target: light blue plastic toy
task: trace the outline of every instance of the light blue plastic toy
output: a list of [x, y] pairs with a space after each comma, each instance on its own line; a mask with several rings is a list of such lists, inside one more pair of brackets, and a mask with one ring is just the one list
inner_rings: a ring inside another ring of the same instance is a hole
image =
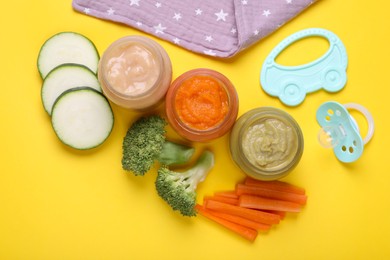
[[[326, 148], [333, 148], [334, 153], [338, 159], [342, 162], [348, 163], [356, 161], [363, 153], [364, 145], [370, 141], [374, 132], [374, 122], [370, 113], [363, 106], [354, 103], [350, 103], [342, 105], [334, 101], [330, 101], [321, 105], [317, 111], [316, 116], [317, 121], [322, 128], [321, 129], [318, 136], [319, 142]], [[365, 117], [368, 124], [368, 133], [364, 139], [361, 137], [358, 126], [354, 118], [349, 114], [348, 109], [354, 109], [362, 113]]]
[[[345, 47], [339, 38], [333, 33], [327, 30], [318, 28], [312, 28], [300, 31], [288, 37], [276, 46], [271, 52], [263, 64], [260, 78], [260, 82], [262, 87], [265, 92], [272, 96], [278, 97], [285, 105], [292, 106], [297, 106], [303, 102], [307, 94], [318, 90], [322, 88], [329, 92], [335, 92], [339, 91], [345, 86], [347, 79], [346, 71], [348, 63], [348, 59]], [[286, 66], [280, 65], [275, 62], [276, 57], [291, 44], [301, 39], [314, 36], [318, 37], [322, 37], [328, 40], [329, 44], [329, 48], [325, 54], [316, 60], [304, 65], [294, 66]]]

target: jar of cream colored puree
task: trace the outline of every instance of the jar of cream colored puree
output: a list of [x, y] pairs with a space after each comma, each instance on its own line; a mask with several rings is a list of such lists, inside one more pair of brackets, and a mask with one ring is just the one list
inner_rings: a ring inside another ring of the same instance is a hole
[[232, 130], [230, 138], [230, 149], [231, 155], [236, 164], [248, 175], [253, 178], [266, 181], [279, 179], [287, 175], [291, 170], [295, 168], [302, 156], [304, 145], [303, 135], [298, 124], [288, 113], [276, 108], [270, 107], [262, 107], [253, 109], [247, 112], [240, 117], [235, 124]]
[[103, 54], [99, 63], [98, 76], [103, 91], [107, 98], [116, 104], [125, 108], [143, 111], [157, 106], [164, 98], [172, 78], [172, 67], [170, 59], [168, 55], [161, 45], [149, 38], [142, 36], [126, 36], [112, 43]]

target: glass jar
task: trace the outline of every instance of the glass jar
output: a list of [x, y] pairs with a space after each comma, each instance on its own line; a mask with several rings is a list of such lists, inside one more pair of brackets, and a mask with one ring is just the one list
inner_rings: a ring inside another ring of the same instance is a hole
[[231, 132], [230, 141], [230, 151], [232, 158], [239, 167], [248, 175], [253, 178], [266, 181], [279, 179], [286, 176], [299, 162], [303, 153], [304, 141], [302, 132], [297, 122], [287, 113], [280, 109], [269, 107], [262, 107], [253, 109], [245, 113], [238, 119]]
[[201, 68], [188, 71], [181, 75], [173, 82], [168, 90], [166, 97], [166, 112], [169, 123], [175, 131], [183, 137], [191, 141], [206, 142], [220, 137], [226, 134], [232, 127], [237, 117], [238, 111], [238, 95], [232, 83], [223, 75], [217, 71]]
[[149, 38], [142, 36], [127, 36], [117, 40], [110, 45], [104, 53], [99, 63], [98, 76], [100, 82], [104, 93], [111, 101], [120, 106], [125, 108], [143, 111], [153, 108], [163, 101], [172, 79], [172, 67], [170, 59], [168, 55], [161, 45]]

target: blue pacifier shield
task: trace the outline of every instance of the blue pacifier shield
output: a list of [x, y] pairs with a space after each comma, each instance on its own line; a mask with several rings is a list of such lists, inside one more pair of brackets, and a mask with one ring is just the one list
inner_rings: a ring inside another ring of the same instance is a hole
[[[345, 47], [339, 38], [333, 33], [327, 30], [318, 28], [312, 28], [303, 30], [293, 34], [285, 39], [274, 48], [266, 59], [262, 67], [260, 78], [260, 82], [262, 87], [265, 92], [272, 96], [278, 97], [285, 105], [292, 106], [296, 106], [303, 102], [307, 93], [313, 92], [320, 89], [324, 89], [329, 92], [335, 92], [339, 91], [345, 86], [347, 79], [346, 71], [348, 60]], [[284, 50], [293, 43], [301, 39], [316, 36], [323, 37], [329, 41], [329, 48], [323, 56], [307, 64], [296, 66], [286, 66], [280, 65], [275, 62], [276, 57]]]
[[317, 111], [316, 116], [317, 121], [324, 131], [328, 134], [332, 144], [334, 153], [340, 161], [348, 163], [357, 160], [362, 154], [364, 146], [364, 143], [357, 127], [356, 123], [350, 115], [347, 109], [342, 105], [336, 102], [330, 101], [321, 105]]

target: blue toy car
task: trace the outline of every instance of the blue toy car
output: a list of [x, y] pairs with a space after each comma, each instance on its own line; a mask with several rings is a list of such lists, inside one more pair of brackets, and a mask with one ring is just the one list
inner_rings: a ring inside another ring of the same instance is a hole
[[[307, 93], [313, 92], [322, 88], [329, 92], [336, 92], [340, 90], [345, 86], [347, 79], [346, 71], [348, 59], [345, 47], [339, 38], [333, 33], [327, 30], [318, 28], [312, 28], [300, 31], [288, 37], [275, 47], [266, 59], [262, 68], [260, 80], [261, 85], [264, 91], [270, 95], [278, 97], [285, 104], [289, 106], [296, 106], [303, 102]], [[299, 40], [314, 36], [319, 36], [328, 40], [330, 45], [326, 53], [321, 57], [316, 60], [304, 65], [294, 66], [283, 66], [276, 63], [275, 60], [278, 55], [291, 44]]]

